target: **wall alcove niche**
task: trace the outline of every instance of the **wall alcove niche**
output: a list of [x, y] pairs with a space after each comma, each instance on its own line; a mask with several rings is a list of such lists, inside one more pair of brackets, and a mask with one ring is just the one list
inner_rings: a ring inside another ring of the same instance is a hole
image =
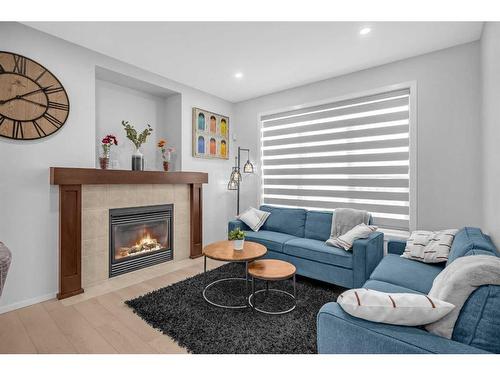
[[119, 145], [111, 149], [111, 163], [110, 168], [130, 170], [131, 156], [135, 150], [131, 141], [126, 138], [121, 121], [125, 120], [133, 124], [138, 132], [145, 128], [148, 123], [154, 129], [147, 141], [141, 148], [146, 160], [145, 170], [162, 170], [162, 161], [156, 145], [159, 138], [167, 139], [169, 146], [173, 146], [177, 150], [172, 159], [172, 170], [180, 170], [181, 140], [181, 93], [146, 82], [137, 79], [111, 70], [96, 66], [95, 79], [96, 155], [95, 166], [99, 168], [99, 157], [102, 153], [101, 140], [106, 134], [114, 134], [118, 139]]

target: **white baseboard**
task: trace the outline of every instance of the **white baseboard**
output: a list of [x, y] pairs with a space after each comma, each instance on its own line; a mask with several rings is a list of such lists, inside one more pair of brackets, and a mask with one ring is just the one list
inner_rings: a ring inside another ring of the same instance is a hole
[[4, 306], [0, 306], [0, 314], [6, 313], [15, 310], [28, 306], [38, 303], [46, 301], [52, 299], [56, 297], [57, 292], [53, 292], [48, 294], [36, 297], [18, 302], [8, 305]]

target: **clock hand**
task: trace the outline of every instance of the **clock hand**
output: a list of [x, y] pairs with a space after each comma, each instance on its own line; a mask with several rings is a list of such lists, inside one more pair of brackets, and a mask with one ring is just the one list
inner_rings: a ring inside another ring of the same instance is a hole
[[9, 102], [14, 100], [18, 98], [14, 97], [9, 99], [4, 100], [0, 100], [0, 105], [2, 105]]
[[49, 86], [42, 88], [26, 93], [25, 94], [16, 96], [17, 99], [20, 99], [26, 96], [27, 96], [31, 95], [40, 91], [43, 91], [47, 89], [52, 87], [54, 85], [50, 85], [52, 86]]
[[17, 98], [17, 99], [32, 103], [45, 108], [46, 106], [47, 108], [47, 106], [41, 103], [37, 102], [21, 97], [19, 98]]
[[51, 85], [44, 88], [42, 88], [26, 93], [22, 95], [17, 95], [14, 97], [4, 100], [0, 100], [0, 105], [2, 105], [11, 101], [18, 99], [22, 99], [23, 97], [31, 95], [40, 91], [42, 91], [52, 87], [54, 85]]

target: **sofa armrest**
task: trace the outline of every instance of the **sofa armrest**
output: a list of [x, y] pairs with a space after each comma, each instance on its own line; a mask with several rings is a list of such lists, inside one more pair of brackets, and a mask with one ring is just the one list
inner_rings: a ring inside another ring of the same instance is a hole
[[228, 233], [233, 230], [238, 228], [245, 231], [246, 230], [250, 230], [250, 229], [245, 223], [238, 219], [236, 219], [228, 222]]
[[402, 255], [405, 249], [406, 245], [406, 240], [389, 240], [387, 246], [388, 253], [398, 255]]
[[381, 260], [383, 256], [384, 237], [382, 232], [373, 232], [368, 238], [355, 240], [353, 244], [353, 287], [356, 288], [361, 287], [369, 277], [372, 272]]
[[317, 340], [318, 354], [346, 354], [350, 353], [361, 354], [429, 354], [433, 353], [450, 354], [492, 354], [465, 344], [434, 335], [420, 328], [377, 323], [357, 318], [347, 314], [335, 301], [322, 306], [317, 316]]

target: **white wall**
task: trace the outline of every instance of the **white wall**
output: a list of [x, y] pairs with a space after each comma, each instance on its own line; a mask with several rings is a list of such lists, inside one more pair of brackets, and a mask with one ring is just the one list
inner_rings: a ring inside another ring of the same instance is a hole
[[164, 112], [164, 116], [165, 125], [159, 129], [158, 135], [167, 141], [167, 146], [173, 146], [177, 151], [171, 155], [171, 163], [170, 167], [172, 171], [181, 171], [182, 139], [182, 94], [173, 94], [165, 99]]
[[[165, 136], [168, 131], [165, 117], [166, 113], [164, 109], [166, 105], [165, 98], [158, 97], [147, 93], [125, 87], [101, 80], [96, 80], [96, 157], [102, 155], [101, 141], [104, 136], [111, 134], [117, 137], [118, 145], [111, 147], [110, 158], [119, 162], [119, 169], [131, 169], [131, 156], [135, 151], [135, 147], [131, 141], [126, 138], [122, 124], [122, 120], [129, 121], [140, 133], [149, 123], [153, 130], [147, 141], [141, 148], [145, 161], [145, 170], [157, 170], [161, 168], [161, 157], [156, 145], [158, 139]], [[96, 168], [100, 163], [96, 162]]]
[[208, 171], [209, 183], [204, 191], [204, 243], [225, 238], [227, 221], [234, 210], [234, 203], [228, 195], [221, 181], [230, 172], [231, 161], [194, 160], [191, 156], [191, 107], [196, 106], [232, 117], [232, 104], [221, 99], [185, 86], [170, 80], [16, 23], [0, 23], [0, 49], [25, 55], [39, 62], [53, 72], [66, 88], [71, 104], [71, 109], [68, 120], [64, 127], [55, 134], [42, 140], [25, 142], [0, 139], [0, 239], [13, 251], [13, 261], [0, 303], [0, 312], [52, 297], [57, 290], [58, 266], [58, 188], [49, 184], [49, 166], [94, 167], [96, 158], [95, 70], [97, 66], [182, 94], [180, 122], [172, 125], [178, 127], [177, 132], [182, 143], [181, 151], [182, 171]]
[[[57, 289], [58, 260], [58, 188], [49, 185], [49, 166], [94, 167], [96, 158], [96, 103], [95, 71], [98, 66], [180, 94], [168, 98], [164, 108], [178, 108], [167, 122], [169, 136], [175, 145], [181, 144], [176, 167], [186, 171], [205, 171], [209, 173], [209, 183], [204, 190], [204, 243], [225, 238], [227, 221], [235, 213], [235, 193], [225, 190], [237, 145], [251, 148], [253, 161], [259, 161], [258, 113], [355, 93], [416, 79], [418, 87], [418, 223], [421, 228], [458, 227], [464, 225], [481, 225], [482, 189], [479, 113], [480, 103], [479, 68], [479, 43], [473, 43], [284, 91], [234, 105], [223, 100], [135, 67], [15, 23], [0, 23], [0, 49], [19, 53], [38, 61], [52, 71], [66, 87], [71, 103], [71, 111], [66, 125], [54, 135], [38, 141], [24, 142], [0, 139], [0, 239], [13, 250], [13, 262], [0, 303], [0, 312], [54, 296]], [[211, 160], [192, 158], [191, 153], [192, 107], [198, 107], [229, 116], [231, 140], [236, 134], [236, 142], [231, 141], [229, 160]], [[244, 176], [242, 187], [242, 209], [258, 201], [259, 175]], [[497, 218], [492, 215], [490, 227]], [[496, 155], [490, 155], [492, 164]]]
[[489, 232], [497, 246], [500, 246], [500, 201], [499, 197], [500, 187], [500, 70], [500, 23], [496, 22], [489, 22], [485, 24], [481, 41], [481, 72], [482, 94], [483, 153], [484, 165], [483, 173], [484, 213], [484, 229]]
[[[418, 176], [417, 199], [417, 227], [424, 229], [438, 229], [471, 225], [480, 226], [482, 221], [481, 139], [480, 126], [479, 43], [475, 42], [330, 79], [254, 99], [236, 104], [234, 111], [239, 130], [238, 137], [244, 140], [255, 151], [259, 146], [258, 118], [260, 113], [357, 93], [404, 82], [417, 81], [417, 172]], [[258, 178], [253, 186], [244, 186], [244, 206], [258, 203]]]

